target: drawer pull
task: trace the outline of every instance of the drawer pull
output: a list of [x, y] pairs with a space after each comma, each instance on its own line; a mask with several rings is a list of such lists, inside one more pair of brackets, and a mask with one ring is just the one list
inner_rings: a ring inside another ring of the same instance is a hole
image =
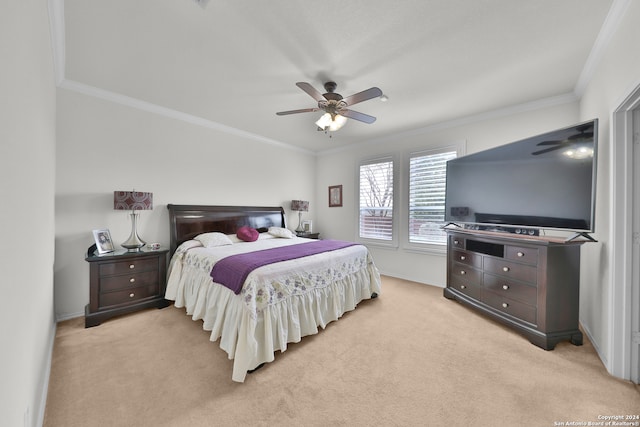
[[132, 298], [136, 295], [134, 293], [130, 293], [129, 296], [131, 298]]
[[465, 285], [461, 285], [460, 287], [462, 290], [466, 289], [466, 286]]
[[130, 283], [135, 283], [135, 278], [130, 278], [129, 282], [130, 280]]
[[461, 275], [465, 275], [466, 273], [466, 271], [462, 270], [460, 272]]
[[459, 244], [459, 241], [458, 240], [454, 240], [454, 244], [457, 245]]
[[507, 290], [509, 289], [509, 285], [506, 285], [506, 284], [502, 286], [503, 290]]
[[502, 307], [504, 308], [508, 308], [509, 306], [509, 304], [507, 303], [502, 303]]
[[460, 260], [464, 261], [466, 258], [465, 256], [460, 256]]
[[524, 257], [525, 254], [522, 252], [517, 252], [517, 256], [520, 257]]
[[509, 272], [510, 270], [510, 268], [508, 267], [504, 267], [501, 269], [505, 272]]
[[129, 267], [130, 269], [134, 269], [135, 267], [135, 265], [134, 264], [130, 264]]

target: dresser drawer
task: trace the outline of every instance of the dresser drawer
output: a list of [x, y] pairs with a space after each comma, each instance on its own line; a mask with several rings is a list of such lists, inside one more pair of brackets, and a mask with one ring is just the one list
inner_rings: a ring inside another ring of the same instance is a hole
[[107, 292], [135, 287], [154, 285], [158, 284], [158, 270], [150, 271], [133, 274], [106, 277], [101, 279], [100, 288], [100, 292]]
[[450, 243], [453, 248], [459, 248], [464, 249], [465, 246], [463, 237], [455, 235], [453, 235], [449, 237], [450, 239]]
[[506, 246], [506, 253], [505, 257], [508, 259], [534, 265], [537, 265], [538, 261], [538, 249], [534, 248], [511, 246]]
[[482, 255], [472, 252], [465, 251], [459, 250], [453, 250], [453, 260], [459, 263], [465, 264], [479, 268], [482, 268]]
[[463, 279], [459, 277], [454, 277], [450, 282], [450, 287], [468, 296], [477, 300], [481, 299], [482, 288], [477, 284]]
[[453, 263], [451, 270], [452, 279], [457, 279], [478, 285], [481, 285], [482, 275], [481, 271], [464, 264], [457, 263]]
[[488, 257], [484, 257], [484, 270], [487, 272], [517, 280], [524, 281], [530, 283], [537, 283], [537, 267], [511, 262], [500, 258]]
[[533, 285], [518, 282], [511, 279], [486, 273], [484, 273], [484, 288], [499, 295], [522, 302], [532, 306], [537, 306], [537, 288]]
[[522, 303], [487, 290], [483, 291], [483, 302], [493, 308], [516, 318], [535, 325], [536, 323], [536, 307]]
[[100, 295], [100, 308], [102, 309], [106, 307], [122, 304], [128, 304], [132, 302], [157, 295], [158, 291], [158, 285], [151, 285], [153, 286], [140, 287], [114, 292], [105, 293]]
[[116, 262], [104, 263], [99, 266], [99, 276], [105, 276], [132, 273], [154, 270], [158, 270], [158, 257], [150, 257], [146, 258], [134, 259]]

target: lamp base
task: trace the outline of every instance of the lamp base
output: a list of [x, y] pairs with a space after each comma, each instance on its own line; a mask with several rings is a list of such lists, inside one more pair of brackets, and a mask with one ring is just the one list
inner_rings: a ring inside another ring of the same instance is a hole
[[299, 233], [301, 232], [304, 232], [304, 228], [303, 228], [301, 220], [302, 216], [302, 211], [300, 211], [298, 212], [299, 218], [299, 222], [298, 227], [294, 230]]
[[137, 232], [137, 221], [138, 215], [135, 211], [130, 214], [131, 215], [132, 227], [131, 233], [129, 237], [126, 241], [121, 244], [121, 246], [127, 249], [127, 252], [138, 252], [147, 244], [139, 236]]

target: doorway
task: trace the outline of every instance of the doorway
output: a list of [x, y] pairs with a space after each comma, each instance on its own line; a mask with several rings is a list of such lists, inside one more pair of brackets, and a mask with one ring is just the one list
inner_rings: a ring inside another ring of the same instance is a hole
[[612, 375], [640, 384], [640, 191], [640, 86], [637, 86], [613, 113], [611, 138], [612, 156], [612, 204], [611, 215], [613, 235], [613, 245], [611, 255], [612, 274], [610, 308], [612, 319], [610, 326], [611, 347], [609, 369]]

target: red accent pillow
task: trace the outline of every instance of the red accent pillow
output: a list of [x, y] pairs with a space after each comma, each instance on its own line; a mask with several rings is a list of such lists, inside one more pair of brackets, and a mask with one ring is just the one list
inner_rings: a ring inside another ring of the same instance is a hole
[[247, 242], [252, 242], [257, 240], [259, 236], [259, 232], [255, 229], [247, 226], [243, 226], [238, 229], [237, 234], [236, 234], [239, 239], [244, 241]]

